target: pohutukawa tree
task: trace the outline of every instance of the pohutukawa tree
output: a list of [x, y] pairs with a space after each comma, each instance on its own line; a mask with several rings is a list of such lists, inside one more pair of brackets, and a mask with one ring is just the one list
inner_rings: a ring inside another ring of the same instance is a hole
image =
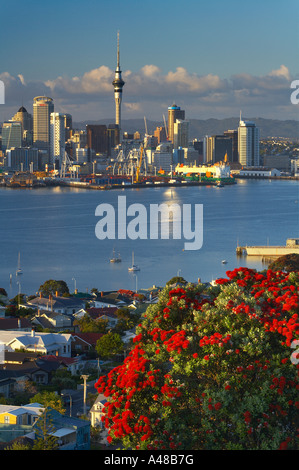
[[269, 270], [263, 274], [247, 268], [238, 268], [226, 273], [227, 278], [217, 280], [217, 286], [206, 289], [204, 285], [165, 288], [161, 294], [158, 303], [149, 307], [142, 322], [138, 327], [133, 348], [124, 363], [99, 379], [96, 385], [97, 390], [108, 398], [104, 411], [103, 422], [108, 431], [108, 441], [114, 443], [120, 442], [124, 448], [145, 450], [149, 449], [204, 450], [230, 449], [234, 450], [277, 449], [297, 449], [298, 423], [298, 388], [299, 348], [293, 349], [299, 337], [298, 306], [299, 272], [288, 273]]

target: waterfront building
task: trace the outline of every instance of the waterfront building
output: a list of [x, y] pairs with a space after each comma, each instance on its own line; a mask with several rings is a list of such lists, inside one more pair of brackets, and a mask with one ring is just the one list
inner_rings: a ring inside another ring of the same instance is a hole
[[12, 121], [8, 121], [3, 123], [2, 128], [2, 149], [5, 153], [5, 150], [15, 147], [21, 147], [22, 145], [22, 123], [20, 122]]
[[89, 160], [90, 152], [88, 148], [76, 148], [76, 162], [79, 163], [87, 163]]
[[54, 106], [53, 99], [45, 96], [39, 96], [34, 98], [33, 107], [33, 142], [34, 146], [41, 150], [43, 150], [47, 153], [47, 157], [49, 160], [50, 152], [50, 116], [54, 111]]
[[292, 159], [290, 163], [291, 167], [291, 174], [295, 176], [299, 176], [299, 159]]
[[159, 144], [153, 154], [153, 165], [156, 169], [156, 173], [157, 172], [161, 170], [167, 172], [171, 171], [172, 162], [173, 164], [172, 155], [172, 146], [168, 144], [164, 143]]
[[216, 179], [220, 178], [223, 179], [231, 178], [230, 165], [227, 163], [217, 163], [214, 165], [204, 165], [196, 166], [184, 165], [178, 164], [175, 168], [175, 172], [180, 175], [185, 176], [191, 175], [198, 176], [201, 178], [206, 178], [204, 177]]
[[119, 41], [119, 34], [118, 32], [117, 43], [117, 66], [115, 71], [115, 75], [114, 79], [112, 83], [114, 88], [114, 94], [116, 110], [115, 123], [118, 127], [120, 131], [121, 129], [121, 112], [122, 94], [122, 90], [125, 83], [122, 79], [121, 73], [120, 62]]
[[267, 178], [280, 176], [281, 172], [277, 169], [276, 168], [256, 167], [246, 167], [248, 168], [241, 169], [238, 174], [241, 176], [259, 178]]
[[189, 121], [184, 120], [180, 119], [176, 119], [176, 120], [173, 127], [173, 147], [176, 148], [180, 147], [187, 148], [189, 143]]
[[61, 163], [63, 159], [65, 150], [65, 115], [57, 112], [50, 113], [50, 163], [53, 164], [58, 161], [60, 167], [61, 167]]
[[10, 170], [15, 171], [32, 171], [30, 172], [37, 171], [40, 167], [40, 157], [38, 149], [34, 148], [24, 148], [17, 147], [19, 148], [11, 148], [6, 151], [6, 165]]
[[173, 142], [174, 134], [174, 123], [175, 123], [177, 119], [185, 120], [185, 111], [183, 110], [178, 106], [174, 103], [172, 106], [168, 107], [168, 140], [172, 142]]
[[257, 128], [254, 122], [240, 120], [238, 130], [238, 145], [239, 163], [243, 166], [260, 166], [259, 145], [259, 141], [260, 137], [259, 128]]

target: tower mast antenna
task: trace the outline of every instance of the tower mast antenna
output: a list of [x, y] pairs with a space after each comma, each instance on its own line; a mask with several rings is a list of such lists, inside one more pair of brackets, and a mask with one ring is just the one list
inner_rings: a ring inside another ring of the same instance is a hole
[[118, 126], [120, 132], [121, 128], [121, 110], [122, 94], [122, 90], [125, 83], [122, 79], [120, 65], [119, 41], [119, 32], [118, 30], [117, 37], [117, 66], [115, 72], [114, 80], [113, 80], [112, 84], [114, 88], [114, 94], [116, 110], [115, 124]]
[[119, 32], [118, 30], [117, 37], [117, 67], [119, 70], [120, 66], [120, 60], [119, 45]]

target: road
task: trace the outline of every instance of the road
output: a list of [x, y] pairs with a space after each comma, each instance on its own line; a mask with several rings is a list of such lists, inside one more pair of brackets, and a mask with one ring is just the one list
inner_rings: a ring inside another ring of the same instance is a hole
[[[74, 417], [78, 417], [82, 414], [84, 414], [84, 388], [81, 384], [77, 390], [67, 390], [63, 392], [63, 396], [66, 410], [65, 415]], [[87, 383], [86, 392], [86, 397], [90, 393], [94, 393], [97, 391], [94, 387], [94, 382], [89, 382], [91, 383]], [[86, 403], [86, 412], [88, 412], [89, 407]]]

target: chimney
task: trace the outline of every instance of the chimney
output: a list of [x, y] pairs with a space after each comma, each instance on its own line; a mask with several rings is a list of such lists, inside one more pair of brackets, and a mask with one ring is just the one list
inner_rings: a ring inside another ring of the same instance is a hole
[[59, 297], [59, 292], [57, 290], [55, 293], [56, 298], [57, 297]]
[[19, 317], [18, 322], [18, 327], [20, 330], [21, 326], [21, 320]]
[[40, 298], [42, 298], [42, 292], [40, 292], [39, 295]]
[[34, 337], [35, 335], [35, 330], [33, 327], [31, 330], [31, 336]]
[[102, 291], [101, 293], [101, 297], [103, 297], [104, 293]]

